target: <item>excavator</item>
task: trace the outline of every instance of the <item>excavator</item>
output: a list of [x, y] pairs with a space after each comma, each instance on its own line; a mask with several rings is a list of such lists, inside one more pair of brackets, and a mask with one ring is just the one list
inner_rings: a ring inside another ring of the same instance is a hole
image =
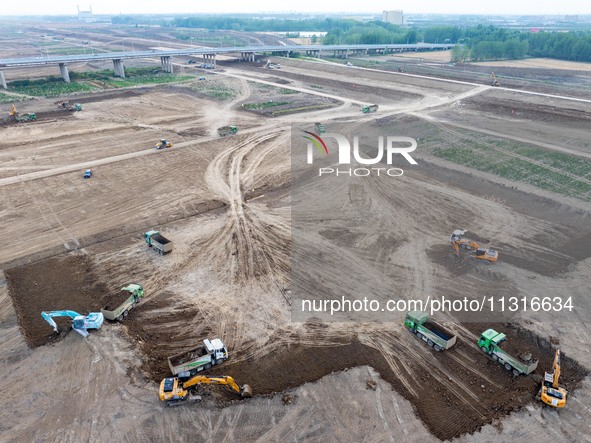
[[498, 251], [491, 249], [481, 248], [479, 244], [471, 240], [463, 238], [467, 230], [454, 230], [450, 237], [450, 241], [453, 247], [455, 254], [459, 255], [461, 248], [472, 252], [472, 257], [483, 260], [488, 263], [497, 261], [498, 257]]
[[540, 392], [540, 399], [545, 404], [557, 408], [563, 408], [566, 406], [567, 396], [567, 391], [558, 385], [561, 368], [560, 370], [560, 351], [558, 348], [556, 351], [551, 373], [545, 372], [544, 380]]
[[495, 72], [491, 72], [490, 76], [489, 74], [489, 79], [493, 80], [492, 81], [491, 86], [498, 87], [500, 86], [500, 83], [494, 73]]
[[196, 401], [200, 400], [200, 396], [190, 396], [193, 387], [203, 384], [207, 384], [226, 385], [231, 391], [244, 398], [248, 398], [252, 397], [252, 391], [249, 385], [239, 386], [231, 376], [225, 376], [211, 377], [203, 375], [198, 375], [190, 378], [190, 373], [184, 372], [175, 377], [171, 377], [163, 379], [160, 385], [159, 392], [159, 397], [161, 401], [166, 401], [168, 406], [173, 406], [181, 402], [188, 400]]
[[172, 147], [173, 145], [173, 144], [165, 139], [161, 139], [159, 143], [154, 146], [155, 149], [159, 149]]
[[75, 311], [69, 310], [60, 310], [56, 311], [43, 311], [41, 314], [42, 318], [48, 322], [53, 328], [55, 332], [59, 332], [57, 325], [53, 319], [55, 317], [62, 317], [66, 316], [72, 318], [72, 328], [85, 338], [89, 335], [87, 329], [99, 329], [101, 326], [104, 320], [103, 314], [99, 312], [92, 313], [92, 312], [85, 316], [82, 315]]

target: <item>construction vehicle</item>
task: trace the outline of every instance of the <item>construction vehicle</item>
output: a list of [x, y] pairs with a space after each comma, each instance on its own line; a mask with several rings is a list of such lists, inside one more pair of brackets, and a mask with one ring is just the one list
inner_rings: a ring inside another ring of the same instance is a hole
[[19, 115], [15, 115], [14, 117], [17, 122], [27, 122], [37, 120], [37, 117], [35, 113], [25, 113], [27, 114]]
[[160, 234], [160, 231], [152, 230], [144, 233], [144, 239], [148, 246], [156, 250], [160, 255], [164, 255], [170, 253], [173, 248], [173, 243], [169, 240]]
[[161, 139], [159, 143], [154, 146], [155, 149], [158, 149], [169, 148], [173, 146], [173, 144], [165, 139]]
[[377, 111], [379, 107], [379, 106], [375, 104], [373, 105], [366, 105], [361, 108], [362, 112], [365, 113], [373, 113]]
[[322, 134], [326, 132], [326, 127], [324, 124], [317, 122], [314, 124], [315, 130], [318, 134]]
[[83, 176], [84, 179], [88, 179], [92, 177], [93, 171], [92, 173], [92, 169], [88, 169], [84, 171]]
[[192, 376], [203, 370], [207, 370], [214, 366], [226, 361], [229, 357], [228, 351], [224, 344], [219, 338], [211, 340], [207, 339], [203, 340], [203, 344], [184, 352], [168, 357], [168, 363], [173, 375], [177, 375], [184, 372], [188, 372]]
[[92, 312], [85, 316], [71, 310], [59, 310], [55, 311], [42, 311], [41, 315], [53, 328], [55, 332], [59, 332], [57, 325], [53, 319], [55, 317], [62, 317], [66, 316], [72, 318], [72, 328], [85, 338], [89, 335], [87, 329], [99, 329], [101, 326], [104, 320], [103, 314], [99, 312], [92, 313]]
[[514, 357], [506, 350], [502, 349], [501, 343], [505, 342], [505, 348], [507, 348], [506, 335], [498, 332], [493, 329], [488, 329], [481, 334], [478, 344], [482, 351], [491, 356], [493, 360], [504, 366], [506, 370], [511, 371], [515, 377], [522, 374], [527, 375], [534, 371], [538, 365], [538, 359], [534, 359], [530, 352], [521, 352], [518, 357]]
[[449, 238], [456, 255], [460, 254], [460, 248], [471, 252], [473, 258], [483, 260], [488, 263], [498, 261], [498, 252], [493, 249], [481, 248], [479, 244], [471, 240], [464, 238], [466, 230], [454, 230]]
[[37, 117], [35, 113], [27, 113], [22, 115], [21, 116], [17, 110], [15, 105], [13, 104], [10, 112], [9, 113], [9, 117], [15, 121], [18, 122], [26, 122], [30, 121], [37, 120]]
[[208, 377], [210, 376], [200, 375], [189, 378], [184, 376], [166, 378], [162, 380], [159, 390], [159, 397], [161, 401], [166, 401], [168, 406], [173, 406], [188, 400], [193, 401], [199, 401], [202, 397], [191, 395], [195, 388], [201, 385], [206, 384], [225, 385], [233, 392], [239, 395], [243, 398], [248, 398], [252, 397], [252, 390], [249, 385], [239, 386], [232, 377], [226, 376]]
[[274, 63], [269, 59], [268, 59], [264, 67], [268, 69], [280, 69], [281, 67], [282, 66], [278, 63]]
[[79, 103], [75, 103], [74, 105], [70, 105], [69, 101], [63, 101], [58, 104], [58, 108], [64, 110], [66, 110], [71, 112], [78, 111], [82, 111], [82, 105]]
[[233, 125], [229, 125], [231, 126], [224, 126], [217, 129], [218, 134], [222, 137], [223, 137], [236, 134], [238, 131], [238, 127]]
[[561, 370], [560, 365], [560, 360], [561, 354], [559, 348], [556, 351], [551, 373], [545, 372], [545, 374], [540, 391], [539, 390], [540, 400], [545, 404], [557, 408], [563, 408], [566, 406], [567, 396], [567, 391], [558, 385]]
[[404, 323], [407, 328], [436, 351], [439, 352], [445, 349], [449, 349], [456, 343], [457, 337], [452, 333], [448, 331], [440, 325], [429, 320], [429, 316], [427, 313], [418, 311], [409, 311], [406, 315]]
[[142, 286], [138, 284], [133, 283], [121, 289], [121, 296], [116, 299], [111, 301], [112, 302], [100, 310], [105, 319], [112, 321], [121, 321], [128, 315], [129, 311], [137, 306], [144, 295], [144, 290]]
[[499, 82], [497, 77], [495, 76], [494, 72], [491, 72], [490, 76], [489, 74], [489, 79], [492, 80], [491, 86], [498, 87], [500, 86], [500, 82]]

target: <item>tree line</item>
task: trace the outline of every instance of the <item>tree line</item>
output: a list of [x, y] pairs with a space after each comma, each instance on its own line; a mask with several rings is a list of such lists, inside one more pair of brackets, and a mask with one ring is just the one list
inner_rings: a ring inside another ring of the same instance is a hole
[[288, 32], [294, 34], [303, 31], [318, 31], [327, 33], [319, 42], [325, 44], [397, 44], [422, 42], [431, 43], [458, 43], [452, 53], [452, 60], [458, 62], [469, 60], [521, 59], [528, 56], [556, 58], [567, 60], [591, 62], [591, 31], [572, 31], [566, 32], [548, 31], [534, 32], [482, 25], [466, 27], [454, 26], [436, 26], [409, 28], [396, 26], [392, 24], [379, 21], [362, 22], [348, 19], [319, 18], [303, 19], [278, 18], [264, 19], [252, 17], [222, 15], [218, 16], [177, 17], [163, 21], [154, 17], [130, 16], [117, 16], [112, 18], [113, 24], [147, 24], [146, 20], [158, 20], [161, 27], [198, 28], [210, 30], [229, 30], [251, 32]]

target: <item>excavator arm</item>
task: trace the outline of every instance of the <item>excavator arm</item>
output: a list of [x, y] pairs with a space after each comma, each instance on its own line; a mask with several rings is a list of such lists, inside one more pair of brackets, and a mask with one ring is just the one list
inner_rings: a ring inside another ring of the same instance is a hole
[[252, 397], [252, 391], [249, 385], [239, 386], [232, 377], [228, 376], [210, 377], [202, 375], [197, 375], [181, 383], [178, 377], [164, 379], [161, 383], [160, 388], [159, 396], [161, 400], [166, 401], [170, 404], [189, 399], [189, 392], [192, 387], [202, 384], [209, 384], [226, 385], [234, 392], [242, 397]]
[[44, 319], [52, 326], [55, 332], [59, 332], [57, 325], [53, 319], [53, 317], [60, 317], [67, 316], [73, 319], [82, 315], [74, 311], [68, 310], [60, 310], [58, 311], [53, 311], [47, 312], [43, 311], [41, 314]]

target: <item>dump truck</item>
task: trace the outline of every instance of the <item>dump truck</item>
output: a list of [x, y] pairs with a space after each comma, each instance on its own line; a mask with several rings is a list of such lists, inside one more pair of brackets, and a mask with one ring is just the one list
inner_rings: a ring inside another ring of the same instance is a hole
[[373, 113], [377, 111], [379, 107], [380, 106], [373, 104], [375, 105], [367, 105], [362, 107], [361, 109], [363, 113]]
[[126, 317], [131, 309], [135, 308], [144, 295], [144, 290], [142, 286], [138, 284], [132, 283], [127, 286], [122, 288], [120, 296], [114, 299], [107, 305], [100, 310], [105, 319], [112, 321], [122, 321], [124, 317]]
[[144, 239], [148, 246], [156, 250], [161, 255], [167, 254], [171, 252], [173, 248], [173, 242], [161, 235], [159, 231], [152, 230], [144, 233]]
[[17, 122], [27, 122], [37, 120], [37, 117], [35, 113], [25, 113], [27, 114], [19, 115], [15, 115], [14, 117]]
[[406, 314], [404, 323], [406, 327], [418, 337], [432, 347], [438, 352], [450, 348], [456, 343], [457, 337], [440, 325], [432, 321], [429, 321], [429, 315], [425, 312], [415, 311], [411, 311]]
[[203, 344], [184, 352], [172, 356], [168, 358], [168, 363], [173, 375], [177, 375], [181, 373], [187, 372], [192, 376], [203, 370], [208, 370], [213, 366], [219, 364], [228, 359], [229, 355], [224, 344], [219, 338], [211, 340], [207, 339], [203, 340]]
[[[529, 351], [520, 351], [517, 357], [512, 356], [508, 350], [508, 343], [506, 340], [506, 334], [497, 332], [493, 329], [488, 329], [482, 333], [477, 345], [495, 361], [504, 366], [506, 370], [511, 371], [516, 376], [522, 375], [527, 375], [533, 372], [538, 367], [538, 359], [534, 359]], [[500, 346], [504, 342], [504, 349]]]
[[315, 130], [318, 134], [322, 134], [326, 132], [326, 127], [324, 124], [317, 122], [313, 125], [315, 126]]
[[218, 134], [222, 137], [223, 137], [236, 134], [238, 131], [238, 127], [236, 126], [231, 125], [229, 126], [225, 126], [218, 128]]
[[58, 104], [58, 108], [61, 110], [64, 110], [72, 112], [77, 111], [82, 111], [82, 105], [79, 103], [75, 103], [74, 105], [70, 105], [69, 101], [63, 101]]

